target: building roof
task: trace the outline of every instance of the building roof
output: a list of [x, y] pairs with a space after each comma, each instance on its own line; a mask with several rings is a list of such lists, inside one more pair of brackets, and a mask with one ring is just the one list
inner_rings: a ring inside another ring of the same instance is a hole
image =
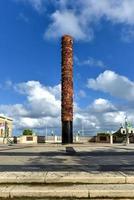
[[4, 119], [7, 120], [12, 121], [14, 120], [10, 118], [5, 116], [0, 116], [0, 119]]

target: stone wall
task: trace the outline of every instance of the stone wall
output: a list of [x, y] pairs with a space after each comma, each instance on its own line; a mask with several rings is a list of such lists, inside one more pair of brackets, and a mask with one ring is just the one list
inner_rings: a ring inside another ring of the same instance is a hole
[[17, 141], [17, 143], [24, 144], [37, 144], [37, 136], [33, 136], [29, 135], [25, 136], [24, 134], [24, 136], [20, 136]]

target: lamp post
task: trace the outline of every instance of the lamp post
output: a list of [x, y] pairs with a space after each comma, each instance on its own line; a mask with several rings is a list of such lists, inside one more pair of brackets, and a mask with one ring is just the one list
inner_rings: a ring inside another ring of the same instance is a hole
[[125, 145], [129, 144], [129, 135], [128, 128], [128, 124], [127, 115], [125, 118], [125, 124], [126, 136], [126, 141]]
[[45, 135], [47, 141], [47, 123], [46, 125], [46, 128]]
[[84, 136], [84, 125], [82, 120], [82, 136]]

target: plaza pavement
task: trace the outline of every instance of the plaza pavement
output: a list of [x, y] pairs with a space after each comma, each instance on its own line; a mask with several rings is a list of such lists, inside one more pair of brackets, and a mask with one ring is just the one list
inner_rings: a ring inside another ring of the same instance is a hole
[[126, 146], [122, 144], [115, 145], [104, 144], [100, 144], [92, 143], [90, 144], [77, 144], [69, 145], [51, 144], [29, 145], [15, 145], [11, 146], [5, 145], [0, 145], [0, 172], [5, 171], [51, 171], [62, 171], [60, 172], [69, 171], [84, 171], [88, 172], [93, 171], [99, 171], [104, 172], [109, 171], [113, 171], [117, 172], [120, 171], [129, 173], [134, 171], [134, 143]]
[[0, 197], [40, 197], [71, 198], [110, 198], [134, 198], [134, 145], [132, 144], [126, 146], [122, 144], [102, 144], [90, 143], [88, 144], [81, 144], [65, 145], [55, 144], [21, 145], [17, 144], [12, 146], [4, 145], [0, 145]]

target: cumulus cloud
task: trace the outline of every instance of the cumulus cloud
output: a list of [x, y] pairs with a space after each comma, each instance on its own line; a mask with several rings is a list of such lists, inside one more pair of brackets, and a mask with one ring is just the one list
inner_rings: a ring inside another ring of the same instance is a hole
[[20, 116], [24, 117], [28, 115], [28, 111], [27, 110], [24, 106], [25, 105], [20, 104], [16, 104], [14, 105], [0, 105], [0, 111], [1, 113], [5, 113], [6, 115], [16, 117]]
[[102, 112], [100, 113], [105, 112], [109, 112], [117, 110], [116, 109], [116, 108], [111, 102], [106, 99], [98, 98], [99, 99], [95, 99], [94, 101], [90, 106], [90, 110], [92, 110], [92, 112]]
[[54, 118], [49, 116], [47, 117], [36, 118], [26, 117], [21, 117], [18, 119], [17, 117], [14, 121], [16, 129], [23, 129], [27, 128], [34, 129], [40, 129], [42, 130], [46, 128], [47, 125], [48, 128], [57, 127], [55, 128], [60, 127], [60, 120], [59, 116], [57, 119], [56, 117]]
[[15, 89], [15, 91], [25, 96], [26, 100], [25, 102], [21, 104], [7, 105], [0, 105], [0, 113], [11, 117], [14, 119], [14, 124], [17, 129], [28, 128], [42, 128], [46, 126], [47, 125], [52, 126], [56, 126], [60, 127], [60, 107], [61, 103], [60, 98], [60, 93], [61, 87], [60, 85], [56, 85], [52, 87], [50, 86], [45, 86], [40, 83], [41, 82], [35, 81], [30, 81], [21, 83], [18, 84], [12, 85], [12, 89]]
[[30, 81], [22, 83], [21, 83], [17, 85], [15, 87], [17, 91], [25, 95], [27, 95], [27, 99], [28, 103], [27, 106], [30, 111], [31, 109], [31, 113], [29, 110], [29, 115], [38, 118], [36, 117], [47, 116], [58, 116], [60, 111], [60, 89], [60, 85], [59, 85], [52, 87], [47, 87], [43, 86], [40, 82], [36, 81]]
[[[78, 40], [85, 39], [86, 39], [87, 36], [86, 33], [82, 30], [80, 21], [79, 20], [72, 11], [56, 11], [56, 12], [52, 14], [51, 18], [52, 22], [49, 26], [44, 35], [44, 37], [51, 38], [51, 37], [54, 38], [61, 37], [61, 35], [68, 34], [72, 35], [72, 36]], [[90, 30], [89, 36], [91, 40], [92, 38], [92, 32]]]
[[[61, 103], [60, 99], [61, 85], [50, 86], [46, 86], [42, 84], [38, 81], [30, 81], [21, 83], [14, 85], [12, 82], [12, 88], [21, 95], [23, 95], [26, 99], [20, 104], [0, 105], [0, 113], [7, 116], [13, 118], [14, 122], [15, 129], [19, 130], [20, 129], [30, 128], [35, 129], [45, 130], [47, 125], [48, 129], [57, 128], [60, 130], [61, 124], [60, 112], [61, 110]], [[122, 122], [123, 122], [127, 112], [128, 112], [128, 117], [133, 124], [134, 118], [134, 112], [133, 105], [128, 107], [122, 107], [122, 108], [117, 105], [116, 106], [111, 102], [107, 99], [98, 98], [82, 109], [75, 101], [74, 104], [74, 132], [80, 131], [84, 128], [85, 134], [94, 134], [99, 131], [110, 130], [117, 130]], [[84, 93], [85, 96], [85, 90]], [[83, 91], [82, 94], [83, 96]]]
[[124, 122], [125, 116], [125, 112], [121, 111], [116, 111], [118, 112], [111, 112], [105, 113], [103, 114], [104, 118], [104, 123], [108, 123], [110, 126], [110, 123], [113, 124], [111, 123], [116, 124], [120, 125], [122, 121], [123, 122]]
[[81, 130], [82, 128], [83, 127], [88, 130], [89, 133], [93, 132], [95, 133], [97, 125], [98, 127], [99, 122], [98, 118], [94, 115], [91, 115], [87, 112], [85, 112], [81, 110], [81, 112], [79, 113], [75, 113], [74, 121], [74, 125], [77, 129], [78, 131], [78, 129]]
[[95, 90], [99, 90], [108, 93], [113, 96], [117, 97], [131, 101], [133, 101], [134, 97], [134, 82], [133, 82], [126, 77], [124, 76], [119, 75], [113, 71], [107, 70], [102, 73], [95, 79], [88, 79], [88, 84], [86, 85], [90, 88], [91, 88]]
[[[98, 98], [99, 99], [95, 99], [88, 107], [81, 109], [79, 109], [79, 111], [75, 113], [74, 122], [75, 127], [82, 132], [82, 129], [84, 129], [86, 134], [87, 133], [90, 134], [94, 134], [98, 132], [104, 131], [108, 131], [117, 130], [124, 121], [126, 114], [127, 110], [124, 108], [125, 109], [121, 109], [117, 106], [113, 105], [110, 101], [106, 99]], [[134, 109], [129, 117], [129, 121], [131, 118], [131, 122], [133, 122], [133, 120], [132, 116], [134, 116]]]
[[[43, 9], [46, 8], [46, 12], [48, 12], [47, 15], [50, 19], [50, 24], [49, 22], [48, 27], [45, 28], [45, 32], [44, 37], [47, 38], [54, 38], [61, 37], [61, 35], [66, 34], [70, 34], [77, 40], [89, 41], [93, 39], [94, 38], [94, 34], [95, 26], [102, 22], [103, 20], [111, 22], [113, 25], [116, 24], [120, 24], [127, 29], [127, 27], [130, 27], [129, 30], [130, 34], [129, 35], [129, 39], [132, 38], [133, 32], [134, 18], [133, 12], [134, 14], [134, 1], [130, 0], [100, 0], [95, 1], [93, 0], [78, 0], [76, 1], [72, 0], [66, 1], [68, 0], [18, 0], [16, 1], [23, 2], [30, 4], [33, 8], [39, 12]], [[47, 6], [51, 6], [53, 8], [52, 10], [48, 9], [47, 10]], [[131, 27], [131, 31], [130, 30]]]
[[109, 1], [109, 0], [96, 1], [92, 0], [79, 0], [75, 1], [71, 0], [72, 1], [65, 1], [63, 4], [63, 1], [59, 1], [58, 4], [54, 3], [55, 7], [55, 11], [51, 15], [51, 23], [50, 23], [48, 28], [45, 33], [46, 38], [51, 37], [55, 38], [60, 36], [65, 33], [70, 34], [76, 39], [78, 40], [82, 40], [89, 41], [93, 39], [94, 33], [94, 27], [103, 20], [109, 21], [113, 24], [118, 24], [133, 26], [134, 22], [134, 2], [130, 0], [118, 0], [120, 1], [113, 0]]

